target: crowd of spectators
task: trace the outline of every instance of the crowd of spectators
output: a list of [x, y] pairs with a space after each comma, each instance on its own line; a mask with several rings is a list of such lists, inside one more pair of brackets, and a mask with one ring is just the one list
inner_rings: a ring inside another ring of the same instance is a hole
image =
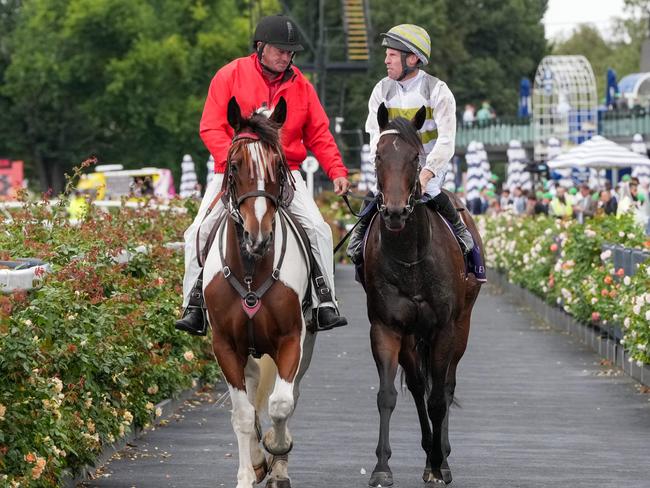
[[[559, 218], [575, 218], [582, 222], [586, 219], [599, 214], [619, 216], [627, 212], [634, 212], [641, 223], [647, 226], [650, 215], [649, 185], [641, 185], [638, 179], [627, 175], [614, 188], [609, 180], [604, 180], [602, 184], [594, 187], [584, 183], [567, 188], [551, 181], [546, 183], [544, 191], [531, 191], [520, 187], [502, 188], [498, 193], [494, 184], [482, 189], [479, 197], [466, 201], [467, 206], [471, 213], [493, 215], [505, 212], [511, 212], [518, 215], [537, 215], [541, 214], [555, 216]], [[463, 188], [458, 193], [464, 198]]]

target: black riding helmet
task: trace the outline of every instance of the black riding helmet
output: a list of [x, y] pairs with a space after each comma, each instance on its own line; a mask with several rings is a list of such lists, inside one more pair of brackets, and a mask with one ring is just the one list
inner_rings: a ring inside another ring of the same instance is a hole
[[294, 21], [284, 15], [274, 15], [261, 18], [256, 27], [253, 39], [253, 48], [256, 49], [257, 42], [260, 41], [264, 44], [270, 44], [279, 49], [295, 52], [305, 50], [300, 43], [300, 35], [297, 26]]

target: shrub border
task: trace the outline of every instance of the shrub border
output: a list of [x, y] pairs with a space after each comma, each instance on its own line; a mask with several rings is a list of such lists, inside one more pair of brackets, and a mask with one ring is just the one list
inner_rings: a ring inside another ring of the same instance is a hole
[[497, 271], [490, 271], [489, 276], [489, 282], [495, 285], [511, 295], [517, 300], [529, 306], [532, 312], [543, 320], [556, 330], [570, 334], [599, 354], [601, 357], [611, 361], [613, 365], [619, 368], [626, 374], [645, 386], [650, 386], [650, 365], [638, 366], [634, 360], [628, 361], [629, 355], [614, 337], [607, 330], [581, 323], [558, 307], [551, 306], [536, 295], [525, 289], [508, 281], [506, 275]]
[[[96, 471], [109, 462], [114, 454], [124, 449], [128, 443], [141, 437], [151, 430], [151, 428], [137, 428], [132, 422], [130, 432], [122, 438], [111, 444], [104, 445], [101, 452], [96, 459], [94, 465], [85, 465], [75, 477], [69, 472], [62, 476], [60, 485], [64, 488], [75, 488], [81, 483], [85, 481], [91, 480]], [[160, 408], [163, 413], [157, 417], [152, 417], [152, 423], [158, 423], [171, 417], [182, 404], [191, 398], [202, 388], [207, 385], [200, 380], [196, 386], [182, 391], [175, 397], [165, 399], [155, 405], [155, 410]], [[222, 383], [213, 384], [217, 392], [221, 390]]]

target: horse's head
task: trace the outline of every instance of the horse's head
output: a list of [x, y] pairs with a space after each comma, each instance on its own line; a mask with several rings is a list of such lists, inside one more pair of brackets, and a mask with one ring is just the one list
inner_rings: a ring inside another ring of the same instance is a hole
[[422, 144], [417, 131], [422, 127], [426, 116], [426, 110], [424, 106], [420, 108], [411, 121], [399, 117], [389, 122], [387, 109], [383, 103], [379, 107], [377, 115], [378, 122], [381, 133], [377, 147], [375, 160], [379, 195], [378, 205], [381, 216], [388, 229], [397, 232], [402, 230], [406, 224], [407, 219], [413, 211], [416, 199], [420, 194], [419, 181], [419, 165], [420, 155], [423, 151]]
[[281, 145], [279, 131], [286, 118], [286, 102], [282, 97], [270, 115], [265, 114], [263, 110], [257, 110], [248, 118], [243, 118], [237, 100], [233, 96], [228, 103], [228, 122], [236, 133], [228, 153], [227, 186], [230, 213], [243, 229], [243, 238], [242, 247], [246, 253], [257, 259], [261, 258], [269, 249], [273, 240], [273, 233], [275, 214], [279, 206], [283, 187], [291, 177]]

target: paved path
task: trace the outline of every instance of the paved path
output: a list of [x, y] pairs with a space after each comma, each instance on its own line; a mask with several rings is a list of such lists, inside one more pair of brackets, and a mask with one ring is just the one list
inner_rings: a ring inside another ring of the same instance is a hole
[[[469, 348], [459, 367], [457, 394], [463, 408], [453, 408], [450, 424], [452, 451], [450, 459], [455, 488], [535, 487], [601, 488], [605, 487], [650, 488], [650, 395], [641, 393], [633, 381], [601, 365], [597, 356], [567, 336], [547, 328], [493, 287], [484, 287], [474, 314]], [[293, 487], [303, 488], [334, 487], [365, 487], [376, 460], [374, 454], [378, 432], [376, 401], [378, 378], [370, 352], [364, 294], [352, 280], [352, 268], [340, 267], [337, 278], [342, 310], [353, 325], [319, 337], [311, 367], [302, 383], [300, 403], [291, 424], [295, 445], [291, 458]], [[230, 422], [229, 403], [216, 393], [204, 395], [182, 409], [170, 423], [146, 434], [104, 468], [105, 477], [84, 484], [88, 487], [127, 488], [187, 487], [191, 488], [234, 487], [237, 468], [237, 450]], [[397, 488], [421, 488], [424, 459], [413, 401], [408, 393], [400, 394], [392, 422], [391, 437], [393, 455], [391, 462]]]

